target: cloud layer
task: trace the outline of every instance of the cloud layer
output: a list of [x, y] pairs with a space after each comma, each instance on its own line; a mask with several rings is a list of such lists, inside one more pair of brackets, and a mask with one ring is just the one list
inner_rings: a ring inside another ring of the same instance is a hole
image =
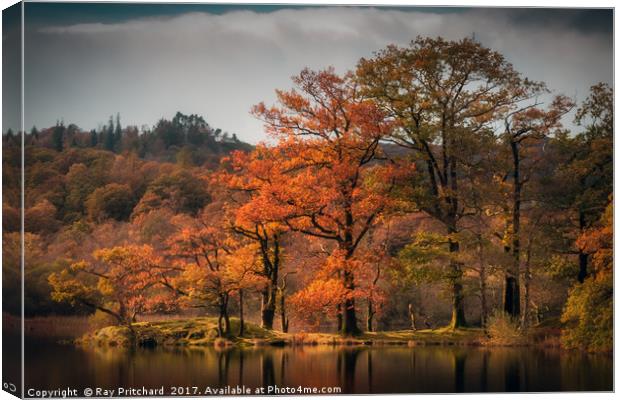
[[546, 81], [552, 89], [583, 100], [589, 86], [599, 81], [612, 82], [612, 38], [608, 32], [577, 30], [567, 18], [547, 19], [545, 24], [532, 24], [530, 16], [522, 11], [496, 10], [474, 10], [456, 13], [418, 12], [371, 8], [333, 8], [285, 9], [270, 13], [258, 13], [240, 10], [219, 15], [194, 13], [167, 18], [143, 18], [112, 24], [93, 23], [64, 26], [40, 26], [26, 34], [26, 126], [48, 126], [60, 118], [88, 129], [104, 124], [109, 114], [120, 112], [124, 124], [152, 124], [161, 117], [171, 117], [175, 111], [203, 114], [212, 125], [237, 134], [245, 141], [256, 142], [265, 137], [260, 122], [249, 115], [250, 107], [260, 101], [274, 102], [274, 88], [290, 88], [290, 77], [305, 67], [320, 68], [332, 65], [340, 72], [353, 68], [359, 58], [371, 56], [372, 52], [392, 43], [404, 45], [418, 35], [440, 36], [455, 39], [473, 35], [484, 44], [502, 52], [517, 69], [533, 79]]

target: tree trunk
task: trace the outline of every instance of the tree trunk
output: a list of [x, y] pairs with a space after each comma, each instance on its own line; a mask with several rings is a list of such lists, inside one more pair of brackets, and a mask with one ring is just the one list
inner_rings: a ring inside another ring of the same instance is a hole
[[512, 264], [506, 277], [505, 305], [504, 309], [507, 314], [514, 318], [518, 318], [520, 314], [520, 285], [519, 281], [520, 271], [520, 220], [521, 194], [522, 184], [520, 174], [520, 163], [519, 146], [518, 142], [510, 141], [513, 159], [513, 193], [512, 216], [512, 225], [511, 246]]
[[279, 239], [276, 235], [273, 239], [273, 247], [270, 251], [269, 240], [265, 239], [261, 243], [262, 255], [263, 259], [264, 273], [268, 280], [268, 284], [261, 294], [261, 326], [266, 329], [272, 330], [276, 309], [276, 299], [278, 287], [278, 281], [280, 254]]
[[241, 288], [239, 291], [239, 315], [240, 323], [238, 336], [240, 337], [243, 336], [244, 332], [244, 318], [243, 297], [243, 291]]
[[273, 329], [273, 322], [275, 314], [275, 295], [276, 287], [270, 282], [265, 290], [262, 291], [261, 296], [261, 323], [262, 327], [269, 330]]
[[476, 235], [478, 239], [479, 263], [479, 285], [481, 304], [481, 327], [486, 330], [486, 328], [488, 317], [488, 303], [486, 295], [487, 284], [486, 283], [486, 266], [484, 256], [484, 252], [482, 236], [481, 234]]
[[231, 333], [230, 320], [228, 312], [228, 299], [226, 299], [226, 304], [224, 308], [224, 315], [225, 331], [225, 335], [229, 335]]
[[523, 274], [523, 303], [521, 321], [521, 327], [524, 331], [529, 327], [530, 311], [530, 289], [531, 273], [530, 269], [531, 265], [531, 242], [528, 244], [525, 263], [525, 266]]
[[413, 306], [410, 302], [408, 305], [408, 313], [410, 321], [410, 325], [412, 330], [415, 331], [417, 330], [416, 325], [415, 317], [415, 313], [413, 307]]
[[285, 300], [285, 293], [283, 288], [280, 292], [280, 310], [281, 328], [283, 333], [287, 333], [288, 331], [289, 322], [286, 315]]
[[[353, 298], [347, 297], [343, 303], [343, 315], [342, 328], [341, 333], [344, 335], [356, 335], [360, 333], [360, 331], [357, 325], [357, 321], [355, 305], [355, 301]], [[343, 275], [344, 283], [345, 288], [351, 291], [355, 289], [353, 278], [353, 274], [348, 271], [344, 271]]]
[[[460, 263], [453, 259], [455, 254], [459, 252], [459, 243], [450, 238], [449, 241], [449, 250], [452, 256], [450, 261], [451, 275], [452, 305], [452, 315], [449, 327], [453, 330], [466, 325], [466, 322], [464, 310], [464, 301], [462, 281], [463, 274]], [[456, 229], [451, 229], [450, 234], [456, 233]]]
[[340, 332], [342, 331], [343, 327], [343, 319], [342, 310], [343, 306], [342, 304], [338, 304], [337, 307], [337, 331]]
[[227, 336], [230, 332], [230, 319], [228, 313], [228, 295], [221, 294], [219, 300], [219, 305], [218, 328], [218, 337], [222, 337]]
[[372, 299], [368, 298], [367, 301], [367, 307], [368, 305], [367, 312], [367, 319], [366, 324], [367, 328], [366, 328], [368, 332], [372, 332], [373, 331], [373, 327], [374, 309]]
[[356, 316], [355, 303], [354, 299], [346, 299], [344, 303], [343, 322], [342, 331], [341, 331], [343, 335], [356, 335], [360, 333], [360, 331], [357, 325], [357, 320]]
[[520, 292], [517, 280], [512, 276], [507, 275], [505, 282], [504, 311], [509, 315], [514, 317], [519, 314], [520, 300]]

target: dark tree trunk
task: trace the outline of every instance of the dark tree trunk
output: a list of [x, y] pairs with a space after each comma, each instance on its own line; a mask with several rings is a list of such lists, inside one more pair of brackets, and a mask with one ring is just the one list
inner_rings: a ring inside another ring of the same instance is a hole
[[505, 284], [504, 303], [504, 311], [509, 315], [514, 316], [519, 314], [520, 294], [518, 283], [514, 277], [510, 276], [506, 276]]
[[[355, 300], [352, 298], [347, 298], [343, 303], [343, 308], [342, 312], [343, 316], [341, 333], [344, 335], [358, 335], [360, 331], [357, 325], [357, 321], [355, 305]], [[351, 291], [355, 289], [353, 278], [353, 274], [348, 271], [344, 271], [343, 274], [344, 284], [345, 288]]]
[[[354, 298], [349, 296], [343, 301], [342, 316], [342, 326], [341, 333], [344, 335], [357, 335], [361, 332], [357, 324], [355, 302]], [[355, 248], [353, 244], [353, 233], [354, 220], [350, 205], [346, 207], [345, 218], [345, 226], [344, 239], [339, 245], [346, 255], [344, 260], [349, 260], [353, 255]], [[342, 273], [343, 284], [346, 290], [353, 292], [355, 289], [354, 274], [345, 267]]]
[[261, 302], [261, 324], [263, 328], [268, 329], [273, 329], [273, 324], [275, 313], [275, 297], [274, 288], [271, 282], [266, 289], [262, 291]]
[[504, 311], [513, 318], [518, 318], [520, 314], [520, 284], [519, 280], [520, 272], [520, 220], [521, 194], [522, 184], [520, 174], [520, 161], [519, 146], [518, 142], [510, 141], [513, 159], [513, 193], [512, 216], [511, 252], [512, 258], [512, 264], [506, 276], [505, 292]]
[[486, 276], [486, 265], [485, 261], [482, 234], [477, 235], [478, 240], [479, 262], [479, 285], [481, 305], [481, 326], [486, 330], [487, 321], [488, 317], [488, 303], [486, 293], [487, 289]]
[[373, 304], [372, 299], [368, 298], [367, 301], [367, 307], [368, 305], [367, 312], [367, 321], [366, 326], [367, 331], [372, 332], [373, 330], [374, 307]]
[[[271, 330], [273, 329], [273, 323], [276, 311], [276, 299], [278, 287], [277, 283], [279, 271], [279, 255], [280, 257], [279, 241], [278, 237], [273, 237], [273, 248], [270, 248], [268, 239], [265, 239], [261, 245], [263, 256], [264, 273], [268, 280], [267, 287], [261, 292], [261, 324], [263, 328]], [[270, 252], [272, 253], [270, 258]]]
[[584, 253], [580, 250], [578, 255], [579, 259], [579, 264], [578, 281], [579, 283], [583, 283], [588, 275], [588, 254]]
[[[456, 260], [452, 259], [450, 262], [450, 266], [452, 274], [451, 277], [452, 303], [452, 315], [450, 325], [450, 329], [456, 329], [465, 326], [466, 322], [464, 308], [464, 301], [462, 281], [463, 272], [460, 264]], [[459, 243], [450, 239], [449, 242], [449, 249], [450, 253], [459, 253]], [[454, 229], [449, 233], [455, 233]]]
[[219, 304], [218, 329], [218, 336], [222, 337], [226, 336], [230, 334], [230, 319], [228, 313], [228, 295], [220, 295]]
[[342, 333], [344, 335], [359, 335], [360, 331], [357, 325], [357, 322], [355, 306], [355, 301], [352, 299], [347, 299], [344, 303], [344, 307]]
[[230, 318], [228, 313], [228, 309], [227, 304], [226, 307], [225, 306], [224, 311], [225, 335], [229, 335], [231, 332], [230, 322]]

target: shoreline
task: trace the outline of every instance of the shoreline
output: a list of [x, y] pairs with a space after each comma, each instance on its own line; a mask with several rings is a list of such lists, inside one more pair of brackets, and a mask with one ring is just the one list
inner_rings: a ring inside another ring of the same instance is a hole
[[[217, 337], [217, 319], [206, 317], [150, 322], [139, 322], [132, 325], [135, 338], [127, 327], [117, 326], [109, 326], [84, 335], [72, 342], [82, 346], [142, 348], [171, 347], [202, 347], [211, 346], [216, 348], [266, 346], [278, 347], [311, 346], [385, 347], [409, 347], [430, 346], [463, 347], [560, 347], [559, 331], [546, 329], [541, 332], [529, 332], [527, 336], [503, 340], [490, 338], [481, 328], [465, 328], [454, 330], [443, 328], [434, 329], [367, 332], [355, 337], [344, 337], [336, 333], [285, 333], [265, 329], [254, 324], [246, 322], [243, 336], [230, 335], [226, 337]], [[231, 321], [231, 332], [239, 332], [239, 320], [234, 318]]]

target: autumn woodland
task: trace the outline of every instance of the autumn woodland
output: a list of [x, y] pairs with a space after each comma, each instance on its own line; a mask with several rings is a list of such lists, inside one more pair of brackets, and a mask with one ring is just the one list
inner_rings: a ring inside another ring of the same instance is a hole
[[[214, 337], [233, 342], [258, 326], [283, 335], [322, 333], [354, 338], [378, 331], [437, 332], [475, 332], [485, 343], [530, 342], [542, 330], [563, 347], [605, 352], [612, 350], [613, 92], [607, 84], [598, 84], [579, 102], [521, 74], [499, 53], [470, 38], [454, 41], [436, 37], [418, 37], [407, 46], [387, 46], [340, 73], [326, 64], [323, 70], [304, 69], [292, 78], [291, 89], [278, 90], [275, 104], [258, 103], [249, 111], [262, 122], [269, 139], [254, 146], [208, 123], [208, 116], [177, 114], [141, 128], [122, 125], [122, 110], [100, 129], [86, 131], [66, 120], [48, 128], [36, 127], [25, 133], [24, 229], [25, 261], [25, 314], [28, 319], [82, 316], [94, 330], [117, 325], [136, 337], [140, 322], [208, 317], [214, 322]], [[20, 315], [20, 134], [9, 130], [3, 136], [3, 282], [5, 314]]]

